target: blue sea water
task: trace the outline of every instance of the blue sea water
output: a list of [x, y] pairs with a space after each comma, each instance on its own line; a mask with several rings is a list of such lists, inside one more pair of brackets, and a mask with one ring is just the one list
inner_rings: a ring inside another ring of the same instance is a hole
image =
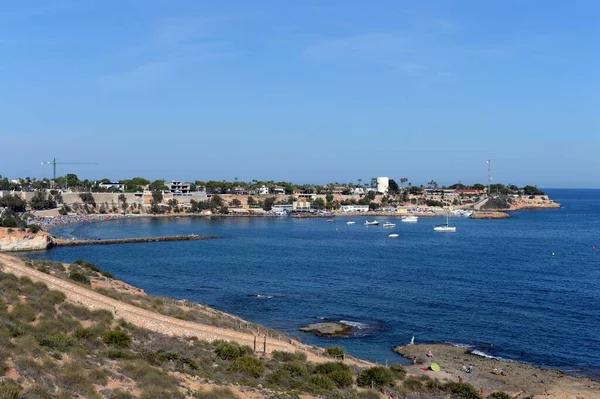
[[[547, 190], [548, 194], [563, 205], [561, 209], [514, 212], [508, 220], [482, 220], [456, 219], [457, 233], [435, 233], [432, 229], [441, 219], [420, 217], [418, 224], [397, 223], [398, 239], [388, 239], [389, 229], [362, 226], [366, 217], [338, 218], [331, 224], [322, 219], [198, 218], [121, 220], [69, 226], [56, 230], [54, 234], [101, 238], [195, 234], [215, 234], [223, 238], [216, 240], [60, 248], [36, 254], [32, 257], [71, 262], [79, 258], [87, 260], [151, 294], [194, 300], [298, 336], [304, 341], [322, 346], [341, 345], [354, 355], [379, 362], [400, 360], [392, 351], [393, 346], [408, 343], [413, 335], [416, 342], [447, 342], [471, 346], [488, 355], [554, 367], [600, 379], [600, 190]], [[300, 326], [323, 319], [360, 323], [356, 334], [349, 338], [320, 338], [298, 332]], [[356, 220], [356, 225], [347, 226], [347, 220]]]

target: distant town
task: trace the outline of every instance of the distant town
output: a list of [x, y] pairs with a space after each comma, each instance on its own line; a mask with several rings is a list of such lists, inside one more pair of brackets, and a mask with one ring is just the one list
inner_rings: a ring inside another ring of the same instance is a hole
[[533, 185], [518, 187], [514, 185], [492, 184], [485, 185], [480, 183], [470, 185], [458, 183], [442, 188], [433, 180], [424, 185], [412, 185], [407, 178], [376, 177], [365, 183], [360, 179], [353, 183], [334, 183], [323, 185], [253, 180], [249, 182], [235, 181], [151, 181], [140, 177], [117, 181], [106, 179], [96, 181], [80, 180], [74, 173], [51, 180], [24, 178], [10, 180], [0, 176], [0, 209], [20, 212], [31, 211], [37, 215], [50, 216], [81, 214], [187, 214], [220, 215], [302, 215], [349, 214], [375, 212], [394, 214], [414, 213], [427, 214], [443, 209], [466, 210], [510, 210], [528, 207], [554, 207], [553, 203], [543, 192]]

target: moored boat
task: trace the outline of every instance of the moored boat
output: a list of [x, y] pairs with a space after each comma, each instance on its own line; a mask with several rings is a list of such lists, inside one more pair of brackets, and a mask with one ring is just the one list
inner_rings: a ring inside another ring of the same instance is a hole
[[396, 225], [396, 224], [389, 222], [385, 222], [383, 225], [383, 227], [389, 227], [389, 228], [397, 226]]
[[372, 221], [365, 221], [364, 225], [367, 226], [374, 226], [379, 225], [379, 222], [376, 220]]
[[402, 223], [403, 222], [418, 222], [418, 216], [405, 216], [401, 218]]

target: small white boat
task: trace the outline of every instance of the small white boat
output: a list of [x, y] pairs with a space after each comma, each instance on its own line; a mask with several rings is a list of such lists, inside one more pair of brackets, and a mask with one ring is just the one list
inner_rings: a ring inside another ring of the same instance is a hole
[[405, 216], [401, 218], [402, 223], [403, 222], [418, 222], [418, 216]]
[[332, 219], [328, 219], [327, 222], [334, 222], [334, 220]]
[[454, 226], [444, 225], [434, 226], [434, 231], [445, 232], [454, 232], [456, 231], [456, 227]]
[[364, 225], [367, 226], [374, 226], [379, 225], [379, 222], [375, 220], [373, 221], [365, 221]]
[[383, 225], [383, 227], [395, 227], [396, 225], [396, 224], [389, 222], [385, 222]]
[[450, 226], [449, 223], [449, 212], [448, 210], [446, 221], [446, 223], [442, 225], [435, 226], [433, 230], [435, 231], [442, 232], [456, 232], [456, 227], [454, 226]]
[[391, 238], [395, 238], [399, 236], [399, 234], [395, 234], [396, 233], [392, 234], [389, 234], [388, 237]]
[[353, 225], [357, 222], [353, 221], [349, 221], [348, 220], [347, 225]]

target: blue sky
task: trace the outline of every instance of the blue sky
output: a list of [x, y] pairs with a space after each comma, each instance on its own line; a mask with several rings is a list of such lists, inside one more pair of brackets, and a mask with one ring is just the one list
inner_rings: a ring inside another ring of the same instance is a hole
[[97, 165], [62, 166], [59, 173], [74, 173], [89, 179], [141, 176], [169, 179], [257, 179], [305, 182], [354, 181], [375, 176], [407, 177], [416, 185], [433, 179], [443, 184], [486, 181], [486, 159], [492, 159], [494, 181], [519, 184], [533, 183], [543, 187], [600, 187], [600, 50], [600, 3], [593, 1], [554, 2], [542, 1], [351, 1], [169, 1], [165, 0], [47, 1], [3, 2], [0, 15], [0, 174], [7, 176], [51, 177], [51, 168], [39, 163], [56, 157], [62, 161], [95, 161]]

